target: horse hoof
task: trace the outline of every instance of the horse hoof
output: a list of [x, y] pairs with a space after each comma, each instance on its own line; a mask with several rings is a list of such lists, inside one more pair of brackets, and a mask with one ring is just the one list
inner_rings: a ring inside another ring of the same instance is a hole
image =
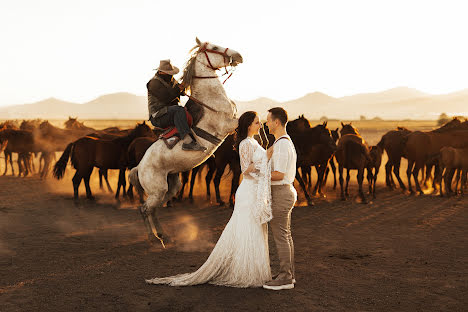
[[189, 198], [189, 201], [192, 205], [194, 203], [194, 199], [193, 198]]
[[307, 202], [309, 207], [311, 207], [315, 206], [314, 202], [312, 200], [308, 200]]
[[225, 206], [225, 202], [221, 201], [219, 201], [218, 204], [220, 206]]
[[342, 196], [341, 197], [341, 201], [346, 201], [346, 197]]

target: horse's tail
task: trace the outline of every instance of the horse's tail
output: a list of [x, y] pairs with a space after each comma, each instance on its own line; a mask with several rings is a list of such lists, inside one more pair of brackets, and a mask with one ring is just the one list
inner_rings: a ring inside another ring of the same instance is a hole
[[56, 163], [53, 170], [53, 174], [56, 179], [62, 179], [71, 153], [74, 145], [74, 142], [73, 142], [69, 144], [68, 145], [60, 158]]
[[131, 183], [140, 194], [144, 193], [144, 190], [140, 183], [138, 175], [138, 167], [133, 167], [135, 168], [131, 169], [129, 175], [128, 175], [130, 183]]

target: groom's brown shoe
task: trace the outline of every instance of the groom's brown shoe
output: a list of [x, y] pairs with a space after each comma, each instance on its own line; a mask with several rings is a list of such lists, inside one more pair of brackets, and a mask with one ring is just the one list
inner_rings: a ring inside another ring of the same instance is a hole
[[263, 287], [264, 289], [275, 290], [279, 290], [292, 289], [294, 288], [294, 284], [292, 280], [292, 279], [285, 280], [281, 279], [276, 279], [266, 283]]

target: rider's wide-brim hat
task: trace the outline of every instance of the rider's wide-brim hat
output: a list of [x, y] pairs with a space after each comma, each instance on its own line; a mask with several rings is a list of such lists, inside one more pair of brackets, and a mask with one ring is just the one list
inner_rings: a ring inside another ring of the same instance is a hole
[[179, 71], [179, 69], [171, 64], [170, 60], [168, 59], [166, 60], [161, 60], [160, 63], [159, 67], [156, 69], [159, 71], [161, 71], [167, 74], [174, 75], [178, 73]]

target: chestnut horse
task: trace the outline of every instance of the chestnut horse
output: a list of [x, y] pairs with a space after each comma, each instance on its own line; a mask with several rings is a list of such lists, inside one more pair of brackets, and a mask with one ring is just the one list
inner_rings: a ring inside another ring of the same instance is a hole
[[381, 148], [387, 152], [388, 160], [385, 166], [386, 182], [387, 187], [391, 189], [395, 189], [396, 185], [393, 178], [392, 170], [396, 177], [402, 190], [406, 190], [406, 187], [402, 180], [400, 176], [400, 166], [402, 157], [406, 157], [404, 152], [405, 146], [406, 138], [412, 131], [409, 130], [403, 127], [397, 127], [397, 130], [392, 130], [384, 134], [381, 139], [377, 145]]
[[[359, 194], [363, 203], [367, 203], [367, 201], [363, 191], [362, 186], [364, 175], [364, 170], [371, 161], [368, 145], [360, 135], [356, 128], [355, 128], [350, 124], [342, 124], [342, 128], [340, 131], [341, 137], [339, 140], [335, 156], [339, 166], [339, 179], [341, 191], [341, 200], [345, 200], [349, 195], [348, 190], [348, 186], [350, 178], [350, 170], [358, 170], [357, 178], [359, 186]], [[347, 168], [346, 187], [345, 193], [343, 187], [343, 170]], [[368, 171], [368, 179], [372, 178], [372, 171]]]

